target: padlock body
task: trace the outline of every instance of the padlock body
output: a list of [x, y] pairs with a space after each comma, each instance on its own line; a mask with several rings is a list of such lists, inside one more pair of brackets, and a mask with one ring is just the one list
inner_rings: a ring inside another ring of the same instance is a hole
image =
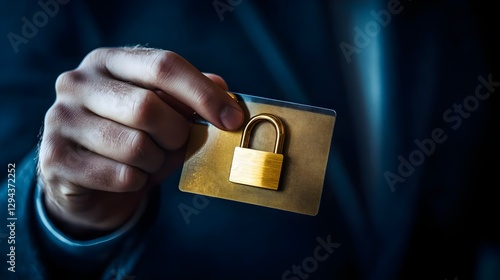
[[283, 154], [279, 154], [275, 153], [239, 147], [235, 147], [229, 179], [233, 183], [243, 184], [267, 189], [278, 190], [281, 172], [283, 160]]

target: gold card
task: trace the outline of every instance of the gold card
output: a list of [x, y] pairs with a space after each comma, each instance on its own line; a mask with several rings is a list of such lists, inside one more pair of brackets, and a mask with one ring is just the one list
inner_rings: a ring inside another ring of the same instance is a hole
[[[245, 114], [245, 122], [240, 130], [231, 132], [221, 130], [203, 121], [196, 122], [192, 127], [179, 185], [181, 191], [236, 201], [314, 216], [318, 213], [330, 148], [336, 115], [334, 110], [235, 93], [237, 99]], [[267, 187], [264, 181], [278, 181], [276, 189]], [[251, 127], [247, 129], [247, 143], [242, 143], [243, 133], [249, 122]], [[262, 118], [261, 115], [275, 117], [280, 124], [275, 123], [272, 118]], [[276, 151], [284, 156], [276, 160]], [[255, 121], [250, 119], [256, 116], [261, 119]], [[281, 128], [283, 135], [277, 133]], [[237, 148], [240, 144], [246, 147]], [[282, 137], [279, 144], [278, 136]]]

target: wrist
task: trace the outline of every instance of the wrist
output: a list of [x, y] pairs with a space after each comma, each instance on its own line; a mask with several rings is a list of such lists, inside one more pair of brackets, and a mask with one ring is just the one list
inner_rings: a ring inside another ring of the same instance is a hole
[[36, 221], [38, 225], [37, 234], [40, 234], [41, 244], [45, 253], [43, 257], [49, 259], [60, 266], [72, 271], [77, 271], [85, 273], [92, 271], [97, 271], [104, 264], [109, 262], [116, 249], [123, 247], [124, 241], [130, 238], [135, 238], [143, 227], [143, 219], [147, 210], [149, 202], [149, 198], [143, 201], [132, 217], [122, 226], [109, 234], [97, 237], [93, 239], [77, 239], [62, 232], [53, 222], [48, 216], [44, 202], [44, 196], [42, 191], [42, 187], [39, 183], [36, 187], [34, 203], [35, 202]]
[[107, 235], [121, 227], [134, 217], [136, 216], [136, 212], [141, 209], [141, 205], [145, 203], [146, 198], [143, 192], [122, 194], [98, 192], [94, 191], [80, 195], [64, 197], [58, 199], [51, 191], [47, 191], [47, 186], [41, 188], [41, 202], [48, 218], [59, 231], [73, 239], [80, 240], [88, 240]]
[[42, 200], [42, 206], [44, 209], [47, 217], [51, 222], [55, 228], [57, 228], [60, 232], [69, 237], [76, 240], [88, 240], [97, 238], [108, 234], [114, 230], [110, 228], [107, 230], [102, 227], [95, 225], [89, 225], [89, 222], [76, 213], [72, 213], [71, 211], [67, 211], [59, 205], [58, 205], [46, 195], [43, 195]]

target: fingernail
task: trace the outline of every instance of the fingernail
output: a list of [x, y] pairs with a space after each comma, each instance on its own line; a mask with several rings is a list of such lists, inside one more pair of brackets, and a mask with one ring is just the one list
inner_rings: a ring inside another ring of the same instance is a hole
[[221, 121], [225, 128], [232, 130], [236, 129], [240, 127], [243, 120], [243, 114], [241, 110], [230, 105], [227, 105], [222, 111], [220, 117], [221, 117]]

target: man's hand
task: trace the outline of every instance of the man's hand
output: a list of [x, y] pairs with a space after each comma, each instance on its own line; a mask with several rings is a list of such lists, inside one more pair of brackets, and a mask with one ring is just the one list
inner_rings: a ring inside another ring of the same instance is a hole
[[61, 74], [56, 82], [57, 99], [46, 115], [39, 157], [39, 174], [44, 184], [45, 204], [50, 215], [62, 230], [74, 236], [83, 237], [90, 233], [103, 232], [115, 229], [128, 220], [148, 193], [149, 187], [157, 184], [182, 163], [183, 155], [181, 148], [187, 140], [190, 126], [188, 118], [194, 111], [219, 128], [227, 130], [237, 129], [243, 121], [242, 111], [235, 101], [226, 93], [227, 87], [223, 79], [216, 75], [202, 73], [180, 56], [172, 52], [152, 49], [128, 48], [98, 49], [88, 54], [77, 69]]

